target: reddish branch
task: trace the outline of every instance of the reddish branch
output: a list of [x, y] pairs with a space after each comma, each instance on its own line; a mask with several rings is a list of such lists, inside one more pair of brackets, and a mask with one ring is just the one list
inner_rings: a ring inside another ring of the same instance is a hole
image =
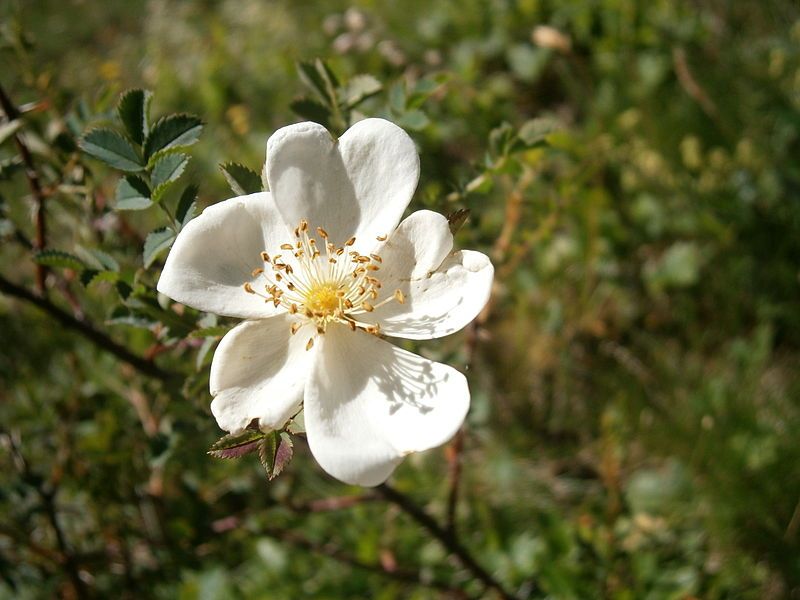
[[[35, 236], [34, 249], [41, 251], [46, 247], [46, 229], [45, 194], [35, 167], [31, 152], [19, 134], [15, 134], [14, 139], [24, 165], [27, 181], [36, 204], [35, 223]], [[8, 96], [0, 84], [0, 106], [10, 122], [21, 117], [21, 113]], [[36, 286], [39, 294], [43, 296], [45, 291], [46, 266], [36, 264]]]
[[78, 319], [47, 299], [37, 295], [28, 290], [9, 281], [0, 274], [0, 293], [22, 300], [37, 307], [45, 312], [65, 327], [79, 333], [99, 347], [132, 366], [143, 374], [164, 381], [175, 380], [177, 376], [162, 369], [154, 363], [134, 354], [125, 347], [117, 343], [87, 321]]

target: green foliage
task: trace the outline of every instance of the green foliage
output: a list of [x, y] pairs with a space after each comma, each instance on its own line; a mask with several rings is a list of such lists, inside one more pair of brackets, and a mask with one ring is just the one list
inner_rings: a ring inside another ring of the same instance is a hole
[[245, 166], [234, 162], [229, 162], [220, 165], [220, 169], [234, 194], [238, 196], [262, 191], [262, 182], [259, 174]]
[[[93, 2], [87, 7], [46, 0], [35, 7], [16, 1], [0, 7], [1, 86], [21, 114], [0, 121], [0, 323], [5, 351], [0, 356], [0, 598], [76, 597], [181, 598], [484, 598], [491, 594], [418, 524], [371, 493], [333, 482], [314, 462], [303, 439], [302, 412], [280, 433], [249, 430], [212, 451], [249, 454], [240, 460], [214, 460], [205, 453], [220, 433], [209, 408], [209, 367], [215, 346], [236, 323], [175, 304], [156, 292], [160, 266], [176, 234], [204, 207], [232, 196], [266, 188], [258, 170], [270, 132], [299, 118], [320, 122], [338, 136], [364, 115], [388, 118], [409, 130], [421, 153], [421, 180], [410, 209], [428, 208], [448, 215], [457, 246], [490, 253], [497, 271], [491, 309], [477, 327], [442, 340], [404, 346], [466, 370], [472, 395], [455, 516], [455, 532], [481, 565], [519, 598], [789, 598], [800, 590], [800, 419], [799, 204], [800, 107], [800, 9], [790, 0], [769, 3], [599, 0], [595, 2], [319, 2], [301, 8], [287, 0]], [[450, 448], [407, 458], [392, 484], [445, 523], [454, 453]], [[44, 250], [37, 250], [37, 198], [16, 140], [26, 142], [44, 199]], [[105, 345], [40, 308], [47, 303], [112, 342]], [[24, 287], [32, 301], [7, 293], [8, 283]], [[120, 348], [145, 362], [137, 367], [120, 357]]]

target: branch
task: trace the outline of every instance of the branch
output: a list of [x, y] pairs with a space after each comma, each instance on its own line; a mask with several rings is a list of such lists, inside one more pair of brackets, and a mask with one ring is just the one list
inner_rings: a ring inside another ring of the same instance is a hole
[[117, 343], [86, 321], [77, 319], [47, 299], [36, 295], [26, 289], [7, 280], [0, 274], [0, 293], [22, 300], [37, 307], [52, 317], [63, 326], [79, 333], [96, 345], [124, 362], [129, 364], [143, 374], [165, 382], [177, 379], [177, 375], [162, 369], [154, 363], [136, 355], [123, 346]]
[[[46, 230], [45, 197], [34, 163], [32, 154], [20, 135], [16, 133], [14, 138], [25, 168], [26, 177], [33, 196], [36, 202], [36, 209], [35, 222], [36, 230], [35, 249], [40, 251], [44, 249], [46, 244]], [[21, 114], [0, 85], [0, 104], [9, 121], [20, 118]], [[45, 295], [45, 288], [46, 266], [37, 264], [36, 269], [36, 284], [40, 295]]]
[[331, 558], [341, 563], [378, 574], [399, 581], [433, 588], [448, 592], [459, 598], [468, 598], [464, 592], [443, 582], [422, 577], [418, 572], [398, 569], [389, 569], [380, 564], [375, 564], [364, 562], [348, 554], [336, 546], [329, 543], [320, 543], [309, 539], [290, 531], [274, 528], [265, 528], [261, 533], [297, 547]]
[[[425, 529], [445, 547], [449, 552], [453, 554], [466, 569], [489, 589], [493, 590], [504, 600], [517, 600], [516, 596], [509, 592], [473, 558], [468, 549], [463, 546], [454, 535], [452, 531], [447, 530], [438, 524], [435, 519], [403, 493], [386, 484], [381, 484], [376, 489], [383, 495], [385, 499], [394, 504]], [[535, 593], [540, 591], [537, 585], [533, 581], [531, 592]]]

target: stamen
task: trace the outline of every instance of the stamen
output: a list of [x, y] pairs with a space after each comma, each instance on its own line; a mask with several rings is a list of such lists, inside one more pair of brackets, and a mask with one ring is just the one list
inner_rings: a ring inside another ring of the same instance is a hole
[[314, 342], [314, 338], [312, 337], [311, 339], [310, 337], [305, 347], [306, 351], [310, 350], [313, 346]]

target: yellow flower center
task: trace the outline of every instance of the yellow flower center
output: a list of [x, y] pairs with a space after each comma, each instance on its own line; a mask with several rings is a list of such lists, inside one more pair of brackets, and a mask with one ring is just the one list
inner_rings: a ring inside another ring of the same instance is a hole
[[[265, 266], [253, 271], [252, 276], [264, 280], [263, 293], [259, 289], [258, 280], [244, 284], [244, 291], [256, 295], [298, 317], [291, 327], [292, 335], [308, 324], [314, 324], [317, 334], [324, 334], [328, 325], [333, 322], [347, 324], [352, 330], [361, 329], [376, 336], [380, 334], [379, 324], [365, 321], [369, 313], [393, 300], [404, 304], [403, 293], [399, 289], [379, 301], [382, 284], [375, 276], [381, 267], [382, 259], [378, 254], [363, 255], [351, 249], [355, 242], [355, 237], [351, 238], [341, 247], [329, 242], [327, 232], [319, 226], [316, 230], [321, 239], [324, 252], [319, 249], [317, 240], [309, 235], [309, 227], [306, 220], [302, 220], [294, 232], [295, 242], [280, 245], [287, 258], [281, 253], [271, 255], [265, 251], [260, 254]], [[305, 348], [311, 349], [314, 339], [312, 335]], [[378, 241], [385, 241], [387, 236], [379, 236]]]
[[318, 313], [325, 317], [331, 317], [339, 307], [340, 299], [337, 293], [341, 287], [330, 283], [322, 283], [310, 289], [305, 296], [304, 305], [313, 313]]

